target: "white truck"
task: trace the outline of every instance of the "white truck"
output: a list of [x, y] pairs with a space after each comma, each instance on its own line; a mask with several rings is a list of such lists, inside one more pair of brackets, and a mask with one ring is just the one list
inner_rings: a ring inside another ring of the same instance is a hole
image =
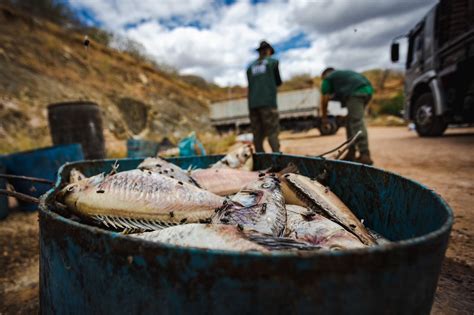
[[[341, 107], [340, 102], [330, 102], [328, 110], [329, 118], [330, 123], [324, 126], [321, 125], [320, 114], [320, 91], [316, 88], [311, 88], [291, 91], [279, 92], [277, 96], [277, 101], [280, 118], [280, 124], [282, 129], [291, 130], [303, 130], [313, 128], [318, 128], [322, 135], [328, 135], [335, 134], [340, 126], [345, 123], [345, 117], [347, 110]], [[250, 123], [247, 98], [239, 98], [216, 102], [211, 104], [211, 108], [210, 115], [213, 126], [219, 131], [224, 131], [234, 129], [239, 131], [248, 129]]]

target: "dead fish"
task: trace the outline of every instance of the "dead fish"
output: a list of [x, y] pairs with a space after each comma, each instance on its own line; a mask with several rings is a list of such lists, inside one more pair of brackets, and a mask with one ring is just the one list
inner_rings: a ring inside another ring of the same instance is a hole
[[297, 240], [316, 245], [319, 245], [322, 249], [335, 250], [354, 248], [361, 248], [366, 247], [356, 236], [346, 230], [338, 224], [304, 207], [293, 205], [286, 205], [287, 213], [287, 221], [285, 235], [287, 237], [293, 238]]
[[212, 218], [212, 223], [216, 223], [236, 225], [257, 231], [257, 232], [274, 236], [282, 236], [286, 222], [286, 217], [285, 202], [280, 187], [280, 181], [276, 176], [268, 175], [264, 175], [257, 180], [247, 185], [235, 195], [226, 200], [223, 206], [217, 210], [216, 215]]
[[222, 168], [216, 169], [210, 168], [212, 169], [199, 169], [191, 171], [191, 176], [196, 183], [202, 188], [221, 196], [224, 196], [237, 193], [244, 186], [255, 181], [259, 178], [260, 173], [228, 168]]
[[224, 198], [189, 184], [152, 172], [145, 172], [138, 170], [131, 170], [107, 176], [102, 175], [101, 179], [91, 180], [91, 178], [66, 186], [61, 192], [59, 196], [67, 206], [80, 216], [92, 219], [106, 226], [116, 229], [136, 229], [155, 230], [169, 225], [198, 222], [202, 220], [209, 220], [215, 209], [223, 204]]
[[83, 173], [78, 170], [74, 168], [70, 171], [69, 178], [69, 183], [75, 183], [80, 181], [84, 179], [86, 179], [86, 177]]
[[188, 172], [182, 169], [178, 166], [165, 160], [158, 157], [151, 157], [144, 159], [144, 161], [137, 166], [137, 169], [144, 170], [152, 171], [171, 178], [197, 186], [199, 186], [188, 173]]
[[271, 251], [294, 250], [310, 250], [319, 249], [319, 247], [290, 239], [273, 237], [242, 229], [237, 226], [228, 225], [196, 224], [185, 224], [187, 225], [176, 226], [167, 228], [157, 231], [128, 235], [130, 236], [153, 242], [158, 242], [187, 247], [217, 250], [236, 251], [240, 252], [257, 251], [267, 253]]
[[253, 171], [253, 150], [252, 145], [248, 144], [238, 148], [235, 150], [230, 152], [224, 157], [215, 164], [210, 167], [213, 168], [218, 168], [216, 169], [226, 168], [239, 169], [249, 171]]
[[346, 205], [332, 192], [326, 187], [321, 184], [317, 181], [302, 175], [289, 173], [279, 177], [282, 179], [282, 188], [283, 194], [287, 203], [307, 207], [319, 214], [337, 223], [356, 236], [366, 245], [375, 245], [376, 241], [364, 226]]

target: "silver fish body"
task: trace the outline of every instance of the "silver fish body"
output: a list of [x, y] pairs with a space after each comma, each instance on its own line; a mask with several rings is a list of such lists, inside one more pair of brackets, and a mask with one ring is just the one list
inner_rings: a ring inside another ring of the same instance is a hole
[[320, 246], [323, 249], [334, 250], [338, 250], [354, 248], [361, 248], [366, 247], [356, 236], [346, 230], [338, 224], [320, 215], [315, 213], [309, 209], [295, 205], [286, 205], [287, 213], [287, 223], [285, 232], [285, 236], [301, 241]]
[[151, 171], [131, 170], [97, 178], [91, 181], [92, 177], [79, 182], [68, 185], [61, 192], [62, 198], [65, 204], [79, 215], [83, 217], [91, 218], [105, 225], [118, 229], [136, 229], [153, 230], [163, 226], [191, 222], [208, 222], [216, 209], [222, 205], [224, 198], [190, 184], [173, 179]]
[[375, 245], [376, 241], [359, 220], [352, 212], [329, 188], [324, 186], [317, 181], [302, 175], [290, 173], [281, 176], [282, 182], [282, 189], [285, 199], [288, 204], [293, 204], [309, 208], [319, 214], [337, 223], [356, 236], [366, 245]]
[[210, 224], [186, 224], [167, 228], [157, 231], [135, 234], [129, 236], [152, 242], [158, 242], [162, 243], [194, 248], [243, 252], [256, 251], [266, 253], [271, 251], [298, 250], [314, 250], [319, 248], [308, 244], [290, 239], [274, 237], [260, 234], [254, 231], [246, 230], [235, 226], [218, 224], [214, 225]]
[[182, 169], [178, 166], [165, 160], [158, 157], [151, 157], [146, 159], [136, 167], [138, 169], [145, 170], [149, 170], [168, 177], [184, 182], [191, 184], [196, 185], [196, 183], [191, 177], [188, 172]]
[[282, 235], [286, 224], [286, 215], [285, 202], [280, 187], [280, 182], [276, 177], [262, 174], [259, 179], [247, 185], [238, 193], [228, 199], [222, 207], [217, 210], [216, 215], [212, 218], [212, 223], [237, 225], [245, 228], [254, 230], [260, 233], [270, 235], [277, 237]]
[[239, 169], [249, 171], [253, 171], [253, 150], [251, 144], [245, 145], [238, 148], [230, 152], [224, 157], [215, 164], [210, 167], [212, 168], [224, 168]]
[[213, 168], [209, 169], [198, 169], [191, 172], [191, 176], [196, 183], [202, 188], [221, 196], [231, 195], [239, 192], [241, 188], [255, 181], [259, 178], [259, 172], [252, 172], [243, 170], [227, 168]]

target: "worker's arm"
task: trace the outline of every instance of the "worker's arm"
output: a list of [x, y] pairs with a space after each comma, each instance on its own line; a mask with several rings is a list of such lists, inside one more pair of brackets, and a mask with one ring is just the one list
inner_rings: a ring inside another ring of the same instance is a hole
[[282, 82], [280, 75], [279, 68], [279, 64], [277, 61], [275, 68], [275, 82], [277, 86], [279, 86], [283, 83]]
[[324, 94], [326, 95], [322, 95], [321, 100], [321, 118], [325, 119], [326, 117], [327, 119], [327, 114], [328, 104], [330, 99], [330, 95], [328, 94]]
[[327, 80], [326, 79], [322, 81], [321, 88], [321, 95], [322, 93], [321, 102], [321, 118], [326, 120], [327, 116], [327, 112], [329, 100], [331, 99], [331, 94], [333, 90], [332, 87], [331, 83]]

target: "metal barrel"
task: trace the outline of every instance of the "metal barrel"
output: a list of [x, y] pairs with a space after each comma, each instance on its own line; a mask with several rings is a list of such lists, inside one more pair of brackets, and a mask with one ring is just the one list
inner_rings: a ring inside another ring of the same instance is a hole
[[159, 146], [158, 142], [136, 139], [128, 139], [127, 142], [127, 156], [132, 158], [136, 157], [152, 157], [156, 156]]
[[[9, 212], [8, 207], [8, 198], [6, 195], [0, 194], [0, 220], [1, 220], [7, 217]], [[0, 174], [2, 174], [6, 173], [6, 168], [2, 161], [3, 156], [0, 156]], [[2, 178], [0, 178], [0, 189], [6, 189], [6, 180]]]
[[[89, 314], [111, 313], [116, 314], [147, 313], [236, 314], [288, 313], [293, 314], [429, 314], [433, 299], [453, 220], [452, 210], [435, 192], [418, 183], [386, 171], [354, 163], [275, 154], [256, 154], [255, 160], [256, 169], [264, 169], [273, 165], [284, 166], [291, 162], [298, 166], [302, 174], [314, 177], [318, 176], [363, 220], [365, 225], [390, 239], [391, 243], [370, 248], [354, 250], [264, 254], [256, 252], [242, 253], [188, 248], [144, 241], [84, 224], [60, 215], [54, 211], [54, 189], [43, 197], [40, 208], [40, 306], [42, 314], [66, 313]], [[79, 169], [89, 175], [111, 170], [114, 160], [68, 164], [61, 169], [57, 188], [63, 183], [72, 167]], [[205, 156], [172, 160], [184, 168], [191, 166], [205, 167], [221, 158]], [[119, 162], [122, 170], [135, 168], [141, 159], [126, 159]]]
[[[33, 177], [47, 179], [54, 181], [57, 176], [58, 169], [67, 162], [70, 162], [83, 160], [83, 152], [80, 144], [70, 144], [67, 145], [48, 147], [36, 150], [26, 151], [8, 155], [2, 158], [7, 174]], [[16, 179], [9, 179], [8, 181], [14, 188], [18, 192], [35, 197], [39, 197], [51, 188], [50, 184], [36, 183], [28, 181]], [[19, 201], [19, 209], [27, 211], [32, 211], [38, 209], [36, 204], [26, 203]]]
[[75, 102], [67, 102], [52, 104], [48, 106], [48, 117], [51, 136], [54, 145], [77, 143], [81, 143], [83, 150], [85, 159], [104, 159], [106, 153], [105, 149], [101, 111], [98, 105], [92, 102], [82, 101]]

